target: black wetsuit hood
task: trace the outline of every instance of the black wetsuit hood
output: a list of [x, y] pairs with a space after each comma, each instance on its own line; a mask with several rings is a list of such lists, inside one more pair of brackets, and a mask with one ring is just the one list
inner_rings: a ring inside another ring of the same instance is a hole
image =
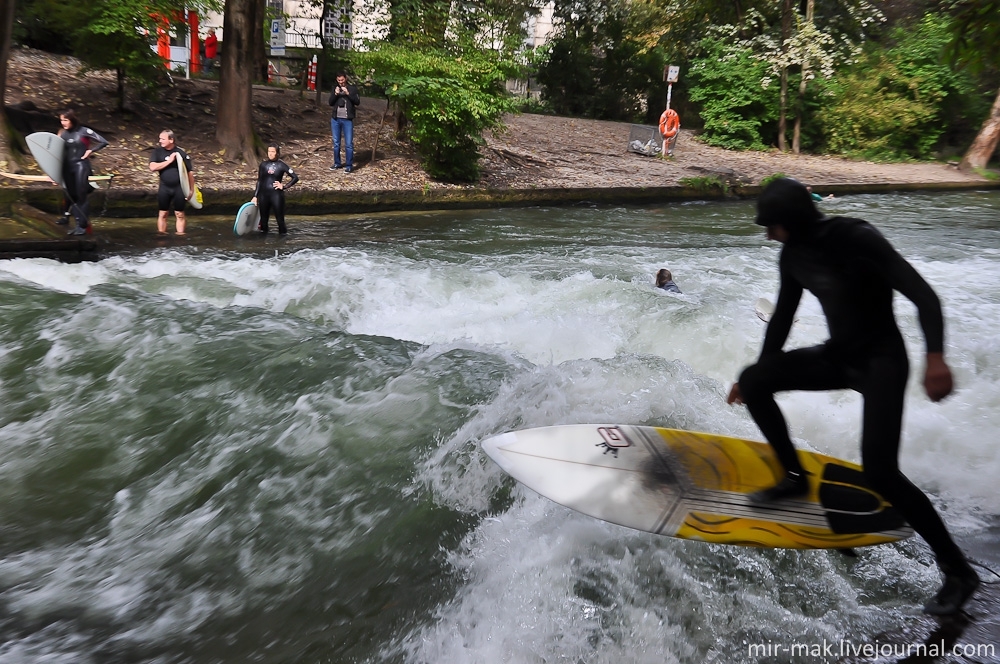
[[791, 237], [810, 235], [814, 232], [816, 222], [824, 217], [816, 206], [806, 186], [796, 180], [789, 178], [778, 178], [767, 185], [757, 199], [757, 216], [755, 223], [763, 226], [780, 225], [786, 229]]

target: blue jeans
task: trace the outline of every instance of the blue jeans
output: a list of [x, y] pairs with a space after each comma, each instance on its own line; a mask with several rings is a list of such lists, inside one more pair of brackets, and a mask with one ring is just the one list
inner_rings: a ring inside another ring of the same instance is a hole
[[341, 165], [340, 155], [341, 133], [342, 131], [345, 145], [346, 157], [344, 165], [349, 168], [353, 168], [353, 157], [354, 153], [353, 138], [353, 120], [334, 117], [331, 120], [331, 129], [333, 137], [334, 165], [338, 167]]

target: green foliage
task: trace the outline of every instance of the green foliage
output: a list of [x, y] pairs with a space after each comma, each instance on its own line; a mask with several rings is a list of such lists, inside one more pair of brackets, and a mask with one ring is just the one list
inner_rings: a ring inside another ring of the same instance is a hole
[[939, 96], [920, 95], [920, 80], [904, 76], [893, 62], [882, 60], [850, 73], [840, 80], [837, 103], [819, 114], [818, 119], [825, 129], [828, 150], [872, 160], [892, 160], [907, 156], [927, 157], [944, 128], [936, 120]]
[[775, 180], [782, 179], [789, 177], [784, 172], [780, 172], [767, 176], [761, 180], [759, 184], [761, 187], [765, 187]]
[[583, 40], [560, 37], [545, 47], [547, 58], [540, 65], [536, 77], [543, 88], [543, 99], [558, 115], [577, 116], [594, 116], [592, 99], [599, 84], [593, 74], [597, 58]]
[[122, 81], [127, 78], [140, 92], [152, 91], [165, 80], [166, 72], [163, 64], [151, 47], [152, 38], [141, 33], [156, 34], [155, 14], [173, 17], [186, 8], [202, 11], [222, 9], [219, 0], [205, 0], [184, 3], [179, 0], [95, 0], [91, 2], [67, 3], [62, 0], [22, 0], [17, 7], [16, 23], [18, 27], [15, 37], [22, 43], [61, 53], [70, 53], [84, 62], [90, 69], [114, 69]]
[[[166, 71], [161, 58], [153, 51], [147, 38], [139, 34], [134, 23], [119, 5], [117, 11], [111, 11], [81, 25], [74, 35], [74, 54], [92, 69], [110, 69], [118, 71], [123, 79], [127, 78], [134, 89], [144, 96], [150, 94], [165, 81]], [[150, 33], [155, 35], [155, 27], [151, 27]], [[124, 107], [124, 99], [120, 99], [120, 105]]]
[[375, 83], [384, 89], [388, 98], [400, 106], [408, 122], [407, 132], [421, 156], [423, 168], [434, 178], [452, 181], [473, 181], [479, 177], [479, 146], [483, 144], [482, 131], [500, 128], [502, 115], [515, 110], [515, 102], [505, 91], [506, 79], [516, 74], [517, 67], [512, 61], [499, 58], [492, 52], [467, 51], [458, 57], [443, 51], [417, 51], [406, 46], [381, 43], [376, 50], [353, 53], [354, 69], [359, 72], [369, 72]]
[[[538, 56], [537, 80], [544, 86], [543, 100], [558, 114], [616, 120], [649, 120], [645, 111], [649, 107], [649, 114], [658, 117], [665, 94], [662, 72], [665, 61], [664, 51], [650, 36], [658, 19], [659, 11], [654, 4], [627, 2], [623, 0], [575, 0], [556, 4], [554, 19], [559, 28], [552, 41], [543, 48]], [[645, 104], [650, 99], [656, 100], [653, 104]]]
[[86, 7], [79, 5], [70, 5], [54, 0], [22, 0], [15, 6], [15, 18], [13, 28], [13, 39], [15, 43], [59, 54], [70, 54], [73, 47], [70, 36], [66, 32], [65, 24], [85, 19], [88, 14]]
[[701, 104], [701, 117], [704, 124], [703, 140], [708, 144], [730, 149], [767, 149], [763, 135], [773, 135], [773, 122], [777, 119], [779, 107], [779, 91], [777, 85], [764, 85], [764, 81], [768, 79], [769, 65], [755, 56], [750, 47], [721, 37], [707, 37], [700, 42], [702, 56], [692, 62], [688, 75], [690, 82], [690, 100]]
[[678, 181], [681, 186], [693, 189], [702, 192], [709, 192], [718, 191], [725, 195], [729, 194], [729, 183], [717, 176], [701, 176], [699, 177], [690, 177], [682, 178]]
[[377, 24], [387, 41], [421, 51], [450, 50], [457, 44], [485, 44], [489, 49], [510, 56], [522, 48], [524, 37], [523, 25], [526, 17], [540, 12], [533, 0], [367, 0], [362, 11], [370, 22]]
[[389, 10], [388, 15], [391, 19], [388, 32], [389, 42], [407, 44], [418, 49], [440, 49], [446, 47], [446, 42], [450, 4], [449, 0], [388, 0]]
[[997, 47], [1000, 42], [1000, 0], [939, 0], [939, 5], [953, 19], [948, 26], [949, 39], [947, 56], [976, 72], [991, 67], [1000, 70], [1000, 51]]
[[975, 82], [966, 74], [954, 71], [944, 63], [943, 54], [948, 41], [948, 22], [940, 17], [927, 14], [917, 26], [899, 28], [894, 34], [896, 44], [886, 51], [872, 51], [830, 85], [834, 101], [818, 112], [816, 118], [821, 127], [829, 151], [875, 160], [922, 159], [931, 157], [942, 136], [952, 124], [972, 107], [977, 107]]
[[521, 113], [549, 115], [555, 115], [554, 110], [547, 101], [538, 99], [531, 97], [520, 99], [515, 100], [517, 111]]

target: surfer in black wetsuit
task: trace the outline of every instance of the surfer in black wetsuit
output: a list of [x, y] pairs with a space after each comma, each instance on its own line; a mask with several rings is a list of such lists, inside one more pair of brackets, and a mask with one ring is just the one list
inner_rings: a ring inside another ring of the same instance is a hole
[[[267, 160], [259, 165], [257, 185], [251, 202], [259, 207], [260, 215], [259, 231], [263, 234], [268, 233], [268, 222], [273, 209], [278, 226], [279, 234], [283, 235], [287, 233], [284, 214], [285, 206], [284, 191], [299, 182], [299, 176], [284, 162], [280, 158], [280, 149], [278, 145], [272, 144], [267, 149]], [[286, 174], [291, 178], [286, 185], [282, 181]]]
[[150, 158], [149, 169], [159, 174], [158, 204], [158, 216], [157, 225], [158, 233], [165, 235], [167, 231], [167, 218], [169, 211], [173, 208], [175, 219], [175, 235], [186, 235], [186, 219], [185, 208], [187, 200], [183, 193], [180, 182], [180, 173], [176, 163], [176, 159], [183, 159], [187, 172], [191, 196], [195, 195], [195, 182], [190, 157], [176, 145], [174, 132], [164, 129], [159, 135], [159, 146], [155, 148]]
[[62, 127], [58, 135], [65, 141], [62, 166], [62, 174], [65, 190], [68, 210], [76, 219], [76, 227], [67, 234], [72, 235], [80, 235], [92, 233], [92, 227], [89, 221], [89, 205], [88, 198], [92, 188], [88, 179], [93, 173], [90, 158], [92, 154], [108, 145], [107, 141], [91, 129], [81, 126], [73, 110], [65, 110], [59, 117]]
[[[863, 469], [868, 483], [893, 505], [930, 546], [944, 575], [944, 585], [924, 607], [926, 613], [941, 615], [957, 613], [979, 585], [979, 578], [953, 540], [927, 496], [900, 472], [898, 462], [904, 395], [909, 369], [904, 343], [893, 314], [893, 291], [899, 291], [916, 305], [926, 344], [925, 390], [932, 401], [939, 401], [949, 395], [954, 387], [951, 372], [943, 357], [944, 324], [940, 303], [932, 288], [874, 227], [862, 220], [840, 217], [826, 218], [817, 210], [805, 185], [785, 177], [768, 184], [757, 201], [757, 223], [767, 227], [767, 236], [784, 244], [779, 260], [780, 290], [757, 363], [746, 368], [731, 389], [727, 403], [744, 403], [787, 472], [777, 485], [751, 495], [750, 500], [758, 505], [807, 493], [808, 483], [774, 393], [795, 390], [854, 389], [864, 397], [861, 449]], [[803, 290], [809, 290], [821, 302], [831, 338], [820, 346], [783, 351]]]

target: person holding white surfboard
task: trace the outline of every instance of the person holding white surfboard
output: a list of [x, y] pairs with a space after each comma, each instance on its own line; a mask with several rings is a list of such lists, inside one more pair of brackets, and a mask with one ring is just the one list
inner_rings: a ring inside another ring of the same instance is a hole
[[[287, 234], [284, 212], [285, 206], [284, 191], [296, 184], [299, 180], [298, 175], [285, 162], [280, 159], [280, 147], [276, 144], [271, 144], [267, 149], [267, 159], [259, 165], [257, 185], [251, 202], [259, 207], [260, 217], [259, 229], [262, 234], [267, 234], [270, 214], [273, 209], [280, 236]], [[283, 179], [286, 174], [290, 177], [289, 183], [282, 183]]]
[[[769, 183], [758, 198], [756, 223], [767, 228], [767, 238], [783, 243], [779, 261], [779, 291], [757, 363], [745, 368], [728, 394], [727, 403], [745, 404], [787, 473], [777, 485], [751, 495], [750, 501], [759, 506], [804, 495], [810, 486], [774, 395], [780, 391], [853, 389], [863, 395], [862, 464], [867, 483], [890, 502], [932, 549], [945, 579], [940, 591], [923, 606], [926, 613], [937, 615], [957, 614], [981, 583], [926, 495], [900, 472], [898, 462], [903, 410], [909, 366], [905, 345], [893, 313], [893, 291], [899, 291], [916, 305], [926, 345], [925, 389], [931, 401], [940, 401], [953, 391], [953, 377], [944, 357], [944, 323], [940, 301], [931, 287], [873, 226], [860, 219], [824, 216], [816, 207], [806, 186], [786, 177]], [[810, 291], [821, 302], [831, 338], [820, 346], [783, 350], [804, 290]]]
[[89, 221], [89, 195], [92, 190], [89, 179], [93, 172], [90, 160], [92, 154], [107, 146], [109, 142], [91, 129], [80, 124], [75, 113], [71, 108], [59, 114], [61, 128], [58, 134], [65, 143], [62, 165], [62, 176], [68, 210], [76, 220], [76, 227], [67, 234], [72, 235], [81, 235], [91, 233], [92, 227]]
[[[167, 234], [167, 214], [173, 209], [176, 224], [175, 231], [176, 235], [186, 235], [186, 222], [185, 207], [187, 202], [196, 192], [193, 170], [190, 158], [184, 151], [176, 146], [176, 139], [173, 131], [165, 129], [159, 135], [159, 146], [153, 151], [149, 165], [150, 171], [158, 173], [159, 177], [157, 230], [161, 234]], [[187, 186], [190, 195], [185, 196], [181, 181], [182, 167], [188, 179]]]

